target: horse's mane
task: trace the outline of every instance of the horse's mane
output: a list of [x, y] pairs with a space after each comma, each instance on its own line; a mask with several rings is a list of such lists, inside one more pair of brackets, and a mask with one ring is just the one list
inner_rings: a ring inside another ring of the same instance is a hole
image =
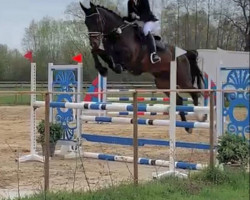
[[97, 5], [95, 6], [98, 8], [100, 8], [105, 10], [109, 12], [119, 18], [122, 19], [122, 17], [112, 10], [109, 9], [103, 6]]

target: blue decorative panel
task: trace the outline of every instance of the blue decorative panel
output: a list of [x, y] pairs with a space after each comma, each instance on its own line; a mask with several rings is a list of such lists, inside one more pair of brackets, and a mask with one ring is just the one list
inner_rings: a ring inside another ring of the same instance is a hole
[[[246, 134], [250, 133], [250, 125], [249, 127], [250, 113], [249, 107], [250, 101], [250, 91], [249, 93], [250, 85], [250, 70], [248, 69], [233, 69], [228, 72], [226, 83], [223, 85], [223, 89], [231, 90], [237, 90], [237, 92], [235, 92], [224, 94], [228, 102], [229, 100], [229, 106], [227, 107], [224, 106], [223, 111], [223, 116], [228, 117], [229, 119], [229, 123], [227, 129], [228, 132], [238, 134], [236, 135], [241, 135], [245, 138]], [[236, 107], [237, 107], [240, 106], [245, 107], [247, 111], [246, 116], [246, 118], [242, 120], [237, 119], [234, 115], [234, 111]]]
[[[66, 92], [64, 93], [74, 92], [73, 88], [77, 88], [77, 82], [75, 72], [74, 70], [54, 70], [54, 78], [53, 87], [59, 92]], [[55, 118], [57, 122], [61, 123], [65, 131], [64, 135], [62, 139], [65, 140], [71, 140], [73, 139], [76, 128], [76, 123], [74, 119], [74, 116], [73, 109], [61, 108], [57, 108], [57, 112]], [[55, 94], [56, 100], [54, 101], [61, 102], [72, 102], [73, 100], [74, 95], [70, 94], [57, 94], [56, 96]]]

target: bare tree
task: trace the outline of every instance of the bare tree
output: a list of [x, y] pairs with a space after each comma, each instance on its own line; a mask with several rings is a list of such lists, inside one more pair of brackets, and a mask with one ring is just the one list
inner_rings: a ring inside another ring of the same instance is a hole
[[84, 13], [81, 9], [79, 5], [79, 3], [72, 2], [74, 3], [69, 4], [66, 9], [65, 12], [65, 14], [69, 16], [74, 18], [75, 19], [81, 20], [84, 19]]
[[180, 0], [177, 0], [177, 45], [181, 44], [180, 43]]
[[221, 28], [222, 24], [222, 18], [223, 4], [224, 2], [221, 0], [220, 3], [219, 14], [218, 12], [219, 17], [218, 21], [217, 36], [217, 47], [221, 47], [220, 44], [220, 37], [221, 31], [220, 33], [222, 26]]
[[199, 48], [198, 47], [197, 45], [197, 41], [198, 27], [198, 0], [195, 0], [195, 49]]
[[191, 0], [183, 0], [183, 5], [186, 13], [185, 16], [185, 26], [184, 24], [185, 28], [185, 48], [189, 49], [190, 47], [191, 38], [189, 37], [191, 37], [190, 32], [190, 23], [189, 19], [190, 13], [190, 8]]
[[207, 0], [207, 32], [206, 47], [208, 50], [209, 46], [210, 38], [209, 40], [210, 34], [209, 36], [210, 32], [209, 34], [210, 28], [210, 21], [211, 7], [211, 0]]
[[231, 10], [225, 14], [224, 15], [229, 22], [239, 31], [244, 38], [244, 50], [246, 51], [250, 51], [250, 24], [249, 5], [249, 0], [231, 0], [233, 3], [233, 8], [235, 8]]

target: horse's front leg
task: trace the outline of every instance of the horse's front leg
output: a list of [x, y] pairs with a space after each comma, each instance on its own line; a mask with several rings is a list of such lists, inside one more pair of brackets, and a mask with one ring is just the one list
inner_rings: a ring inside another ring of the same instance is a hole
[[97, 69], [101, 76], [102, 76], [106, 77], [108, 72], [108, 69], [104, 67], [103, 67], [99, 60], [98, 56], [99, 54], [94, 51], [92, 51], [92, 55], [95, 63], [95, 68]]
[[110, 55], [112, 55], [114, 65], [114, 71], [117, 72], [121, 72], [127, 70], [129, 71], [132, 57], [132, 53], [129, 48], [125, 48], [117, 45], [116, 46], [112, 48], [111, 47], [112, 51], [110, 51]]
[[117, 67], [117, 63], [116, 65], [112, 57], [108, 55], [104, 50], [103, 52], [99, 54], [99, 55], [105, 63], [107, 63], [110, 69], [115, 72], [115, 73], [120, 74], [122, 73], [123, 69], [122, 67]]

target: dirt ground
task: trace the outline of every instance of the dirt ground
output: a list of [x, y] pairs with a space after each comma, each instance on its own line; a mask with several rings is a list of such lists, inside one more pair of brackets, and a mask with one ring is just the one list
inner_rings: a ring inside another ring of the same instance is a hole
[[[29, 163], [21, 163], [18, 171], [18, 165], [14, 160], [19, 156], [29, 153], [30, 145], [30, 110], [29, 106], [24, 106], [6, 107], [0, 107], [0, 196], [12, 195], [17, 189], [19, 185], [21, 191], [27, 194], [31, 192], [40, 191], [43, 187], [43, 164], [31, 162]], [[57, 190], [85, 190], [89, 189], [94, 190], [106, 186], [112, 185], [126, 181], [132, 181], [133, 165], [127, 163], [109, 162], [91, 159], [73, 160], [67, 160], [58, 157], [51, 159], [50, 166], [50, 185], [52, 189]], [[133, 131], [132, 125], [92, 124], [83, 124], [83, 132], [88, 133], [108, 135], [118, 135], [126, 137], [132, 137]], [[113, 145], [96, 144], [83, 141], [84, 151], [100, 153], [107, 153], [130, 156], [134, 155], [132, 147]], [[191, 162], [208, 163], [208, 152], [188, 149], [177, 149], [177, 160]], [[187, 134], [184, 129], [178, 127], [177, 132], [178, 141], [201, 142], [208, 143], [209, 139], [209, 131], [204, 129], [195, 129], [192, 134]], [[144, 126], [139, 126], [139, 136], [143, 138], [164, 139], [168, 138], [168, 127]], [[140, 147], [139, 152], [140, 157], [169, 160], [169, 149], [166, 147]], [[139, 177], [140, 181], [152, 180], [152, 172], [160, 172], [168, 170], [168, 168], [139, 165]], [[37, 111], [37, 120], [44, 119], [44, 108]], [[41, 152], [41, 148], [38, 143], [38, 151]]]

